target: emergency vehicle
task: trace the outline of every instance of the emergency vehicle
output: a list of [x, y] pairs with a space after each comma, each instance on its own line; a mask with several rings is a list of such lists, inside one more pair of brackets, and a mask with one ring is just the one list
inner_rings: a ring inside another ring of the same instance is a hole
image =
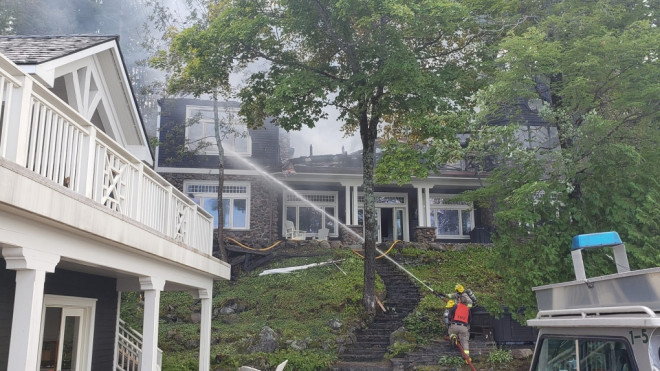
[[[616, 232], [605, 232], [574, 236], [571, 251], [575, 275], [575, 281], [547, 285], [533, 288], [539, 309], [536, 318], [527, 321], [527, 325], [539, 328], [539, 332], [530, 371], [660, 371], [660, 267], [633, 271], [629, 267], [625, 246]], [[590, 278], [586, 277], [582, 255], [583, 250], [610, 246], [613, 250], [613, 258], [618, 273]]]

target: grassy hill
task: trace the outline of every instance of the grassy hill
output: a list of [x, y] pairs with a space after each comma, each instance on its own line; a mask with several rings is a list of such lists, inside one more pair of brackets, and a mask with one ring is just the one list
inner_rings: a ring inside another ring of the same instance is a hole
[[[236, 370], [239, 366], [247, 365], [263, 370], [272, 369], [283, 360], [289, 360], [287, 369], [304, 370], [325, 370], [337, 360], [338, 351], [356, 329], [365, 325], [366, 318], [361, 306], [363, 267], [361, 258], [346, 249], [325, 248], [303, 250], [278, 251], [279, 256], [266, 266], [249, 273], [244, 272], [235, 280], [215, 283], [213, 299], [212, 354], [212, 370]], [[482, 246], [454, 245], [461, 250], [447, 251], [424, 250], [416, 247], [394, 248], [389, 255], [415, 276], [437, 291], [450, 293], [457, 282], [471, 289], [478, 295], [480, 304], [492, 310], [500, 308], [495, 294], [498, 290], [497, 274], [486, 267], [492, 250]], [[188, 293], [162, 293], [159, 346], [163, 351], [163, 370], [197, 370], [197, 348], [199, 340], [199, 325], [195, 323], [195, 313], [199, 311], [199, 305]], [[444, 304], [427, 289], [421, 288], [423, 297], [416, 311], [405, 323], [413, 343], [392, 349], [392, 357], [435, 339], [441, 339], [444, 333], [442, 322]], [[138, 294], [125, 293], [122, 304], [122, 318], [135, 328], [141, 327], [141, 306]], [[257, 347], [261, 331], [267, 328], [272, 329], [277, 349], [271, 352], [259, 351]], [[263, 270], [285, 267], [297, 266], [328, 261], [339, 261], [285, 274], [259, 275]], [[385, 288], [379, 281], [376, 288], [381, 294]], [[303, 252], [308, 257], [290, 257]]]

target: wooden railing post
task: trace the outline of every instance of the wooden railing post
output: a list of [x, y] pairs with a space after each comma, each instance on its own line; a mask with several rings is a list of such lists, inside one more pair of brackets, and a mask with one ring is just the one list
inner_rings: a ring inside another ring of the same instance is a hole
[[142, 204], [144, 201], [145, 195], [143, 194], [144, 182], [143, 178], [145, 177], [144, 171], [144, 164], [141, 162], [137, 163], [138, 173], [137, 185], [134, 190], [135, 194], [134, 195], [136, 202], [134, 212], [134, 219], [144, 224], [147, 224], [142, 215]]
[[32, 111], [31, 106], [32, 85], [33, 83], [32, 79], [26, 76], [22, 76], [17, 78], [21, 82], [21, 87], [13, 90], [12, 102], [11, 107], [4, 107], [10, 114], [8, 123], [9, 131], [7, 135], [5, 155], [7, 159], [16, 163], [22, 166], [27, 166], [27, 159], [29, 147], [30, 123]]
[[96, 160], [96, 128], [93, 126], [88, 126], [88, 135], [85, 139], [81, 156], [81, 166], [80, 181], [82, 182], [81, 187], [81, 191], [87, 198], [93, 199], [94, 171]]

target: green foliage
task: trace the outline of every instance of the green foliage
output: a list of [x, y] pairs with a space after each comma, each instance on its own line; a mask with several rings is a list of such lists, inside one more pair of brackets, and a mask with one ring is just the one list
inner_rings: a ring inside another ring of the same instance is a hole
[[[220, 314], [214, 319], [212, 336], [214, 341], [211, 352], [215, 367], [227, 367], [231, 368], [248, 365], [262, 369], [273, 368], [284, 360], [289, 359], [288, 368], [304, 370], [325, 369], [336, 360], [336, 337], [345, 335], [349, 328], [360, 324], [364, 315], [361, 302], [363, 266], [361, 260], [347, 250], [333, 250], [330, 255], [321, 254], [314, 258], [298, 258], [276, 261], [265, 269], [301, 265], [332, 260], [341, 260], [338, 264], [346, 275], [333, 265], [324, 265], [284, 274], [258, 275], [261, 271], [254, 271], [235, 280], [217, 282], [214, 287], [213, 306], [217, 310], [229, 304], [237, 304], [241, 309], [233, 314]], [[162, 293], [161, 304], [161, 318], [177, 318], [176, 322], [161, 323], [159, 344], [164, 351], [164, 356], [173, 369], [187, 369], [182, 366], [197, 363], [196, 354], [185, 349], [186, 341], [199, 339], [199, 326], [186, 321], [199, 306], [188, 293]], [[280, 349], [273, 354], [253, 353], [247, 350], [264, 326], [268, 326], [278, 333]], [[340, 331], [335, 332], [328, 326], [331, 319], [338, 319], [343, 325]], [[288, 345], [293, 341], [304, 341], [308, 347], [303, 350], [295, 350]], [[382, 290], [382, 282], [377, 286]]]
[[464, 365], [465, 365], [465, 361], [462, 357], [458, 356], [441, 356], [438, 361], [438, 364], [444, 366], [452, 366], [456, 367], [456, 366], [460, 367]]
[[[462, 156], [468, 167], [478, 173], [489, 170], [485, 187], [465, 194], [461, 198], [493, 212], [494, 244], [488, 266], [498, 277], [497, 293], [507, 307], [526, 310], [518, 319], [535, 315], [536, 303], [531, 287], [565, 280], [573, 275], [569, 250], [571, 238], [577, 234], [616, 230], [625, 242], [633, 268], [644, 268], [658, 265], [660, 214], [657, 207], [660, 199], [660, 166], [657, 140], [660, 136], [660, 107], [657, 103], [660, 95], [660, 60], [656, 54], [660, 31], [656, 14], [648, 11], [660, 7], [659, 1], [634, 0], [627, 2], [612, 0], [593, 2], [569, 0], [545, 2], [526, 1], [500, 5], [501, 14], [515, 15], [505, 36], [495, 48], [497, 68], [481, 68], [482, 89], [471, 97], [479, 108], [463, 128], [470, 136], [459, 150], [445, 137], [453, 121], [446, 119], [446, 132], [411, 131], [409, 135], [419, 137], [423, 146], [401, 149], [389, 143], [384, 147], [393, 155], [384, 171], [400, 181], [438, 169], [439, 164], [431, 160], [433, 153], [443, 153], [447, 157], [435, 157], [438, 161]], [[585, 253], [586, 275], [591, 276], [616, 271], [606, 249]], [[528, 127], [521, 109], [530, 99], [534, 99], [542, 125]], [[401, 157], [403, 170], [396, 170], [396, 157]]]
[[488, 362], [492, 364], [497, 364], [508, 363], [514, 360], [511, 350], [501, 349], [495, 349], [497, 350], [492, 350], [489, 354], [488, 358]]
[[[442, 251], [424, 250], [414, 247], [397, 250], [393, 257], [398, 261], [404, 263], [410, 272], [424, 282], [428, 283], [436, 292], [445, 293], [453, 293], [455, 284], [459, 283], [473, 291], [478, 299], [478, 304], [485, 307], [492, 313], [499, 313], [501, 300], [496, 294], [501, 290], [502, 280], [498, 271], [492, 268], [489, 263], [497, 255], [494, 249], [480, 245], [457, 245], [462, 247], [460, 251]], [[440, 320], [444, 309], [444, 302], [425, 288], [420, 288], [424, 296], [418, 307], [421, 312], [430, 312], [434, 310], [440, 312], [434, 316]]]
[[403, 343], [395, 342], [389, 349], [388, 353], [386, 354], [386, 358], [390, 359], [402, 356], [409, 352], [416, 350], [417, 345], [413, 343]]

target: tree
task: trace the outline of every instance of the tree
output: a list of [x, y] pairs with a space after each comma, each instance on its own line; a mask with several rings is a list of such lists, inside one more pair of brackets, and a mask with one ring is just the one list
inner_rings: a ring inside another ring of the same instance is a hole
[[[221, 119], [219, 109], [219, 96], [231, 94], [231, 87], [229, 83], [230, 63], [225, 59], [218, 57], [214, 47], [212, 36], [207, 33], [208, 26], [203, 18], [193, 26], [171, 36], [171, 42], [167, 51], [161, 51], [151, 59], [151, 66], [168, 71], [167, 92], [171, 94], [185, 93], [190, 94], [198, 98], [203, 95], [210, 95], [213, 105], [214, 136], [213, 140], [218, 150], [218, 193], [217, 197], [218, 217], [218, 230], [217, 239], [219, 258], [224, 261], [228, 261], [228, 257], [224, 242], [224, 217], [222, 197], [224, 182], [224, 159], [225, 153], [222, 141], [230, 135], [235, 135], [235, 122], [233, 114]], [[204, 140], [199, 145], [207, 147], [208, 143]]]
[[[485, 147], [498, 161], [486, 187], [472, 193], [469, 198], [494, 209], [496, 231], [494, 241], [498, 257], [493, 264], [499, 268], [507, 290], [501, 296], [510, 308], [526, 307], [526, 316], [534, 316], [536, 305], [531, 287], [565, 280], [573, 275], [569, 250], [571, 237], [577, 234], [614, 230], [620, 233], [631, 257], [631, 266], [638, 268], [658, 265], [660, 214], [657, 207], [660, 200], [660, 165], [657, 161], [660, 136], [660, 75], [658, 13], [659, 1], [619, 1], [611, 0], [592, 2], [566, 0], [546, 2], [534, 12], [534, 21], [513, 29], [500, 45], [499, 69], [493, 76], [493, 83], [479, 95], [480, 111], [478, 117], [482, 129], [495, 120], [508, 119], [516, 131], [523, 122], [515, 103], [532, 102], [539, 112], [552, 136], [532, 143], [502, 136]], [[615, 271], [605, 251], [594, 251], [585, 256], [588, 275]]]
[[[313, 127], [324, 115], [324, 107], [338, 108], [346, 132], [359, 131], [363, 147], [363, 189], [365, 196], [365, 252], [363, 302], [368, 312], [375, 312], [375, 272], [374, 263], [377, 234], [375, 212], [374, 183], [375, 146], [380, 130], [387, 126], [399, 131], [426, 125], [443, 125], [442, 120], [436, 119], [438, 113], [452, 111], [458, 105], [470, 106], [466, 93], [478, 85], [478, 66], [483, 57], [480, 52], [484, 35], [471, 2], [407, 0], [372, 0], [352, 1], [330, 0], [224, 0], [209, 8], [209, 24], [202, 27], [195, 26], [173, 35], [173, 45], [185, 45], [191, 55], [186, 65], [216, 83], [225, 82], [233, 68], [247, 68], [248, 79], [239, 94], [242, 104], [240, 113], [250, 126], [260, 126], [267, 117], [274, 117], [277, 124], [287, 130], [297, 130], [304, 126]], [[255, 63], [266, 66], [255, 70]]]

